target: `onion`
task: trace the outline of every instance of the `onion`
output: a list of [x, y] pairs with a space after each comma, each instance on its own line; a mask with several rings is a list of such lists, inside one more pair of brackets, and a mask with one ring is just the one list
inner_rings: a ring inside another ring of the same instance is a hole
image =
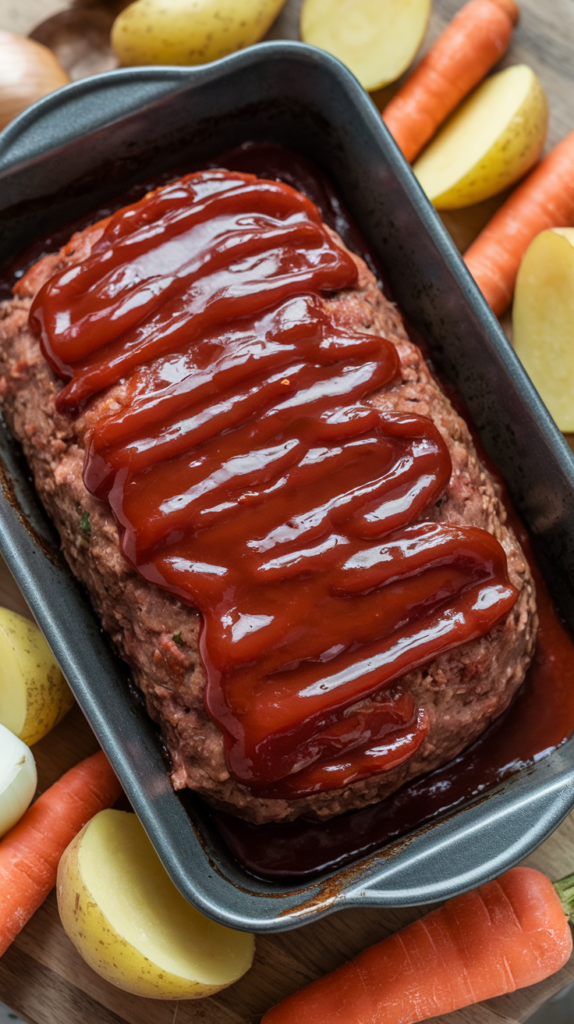
[[30, 39], [10, 32], [0, 31], [0, 130], [4, 127], [15, 117], [35, 101], [69, 82], [69, 77], [48, 48]]
[[6, 834], [22, 816], [28, 807], [35, 793], [37, 781], [35, 760], [28, 746], [12, 733], [4, 726], [0, 725], [0, 837]]

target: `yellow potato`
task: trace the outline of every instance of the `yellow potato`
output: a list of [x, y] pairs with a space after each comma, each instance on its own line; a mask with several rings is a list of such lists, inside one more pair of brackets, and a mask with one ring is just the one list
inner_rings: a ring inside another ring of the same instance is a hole
[[574, 228], [556, 228], [541, 232], [530, 244], [522, 261], [517, 279], [513, 307], [513, 342], [516, 352], [558, 426], [563, 432], [574, 432]]
[[158, 999], [193, 999], [210, 995], [238, 980], [251, 966], [254, 950], [253, 935], [227, 928], [207, 918], [189, 904], [173, 885], [135, 814], [116, 810], [104, 810], [96, 815], [69, 845], [59, 864], [57, 884], [58, 905], [62, 923], [69, 937], [89, 965], [109, 982], [133, 994]]
[[540, 82], [532, 70], [525, 65], [516, 65], [500, 72], [485, 80], [457, 109], [434, 138], [412, 168], [424, 191], [437, 209], [455, 209], [478, 203], [501, 191], [522, 177], [539, 158], [545, 141], [548, 121], [548, 104]]
[[56, 725], [73, 705], [74, 698], [48, 645], [37, 626], [29, 620], [5, 608], [0, 608], [0, 722], [29, 746], [36, 743]]
[[303, 41], [331, 53], [349, 68], [366, 90], [373, 91], [397, 79], [410, 65], [425, 36], [431, 9], [431, 0], [304, 0], [301, 12], [300, 31]]
[[113, 24], [111, 39], [113, 48], [124, 66], [159, 64], [186, 65], [198, 65], [210, 62], [255, 43], [262, 38], [284, 5], [284, 0], [181, 0], [138, 0], [121, 12]]

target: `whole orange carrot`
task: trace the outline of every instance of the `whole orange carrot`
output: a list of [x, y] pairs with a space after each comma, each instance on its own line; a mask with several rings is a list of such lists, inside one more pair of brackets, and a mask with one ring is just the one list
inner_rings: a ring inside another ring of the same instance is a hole
[[59, 860], [66, 848], [85, 823], [99, 811], [113, 805], [121, 793], [121, 787], [103, 752], [99, 751], [73, 768], [37, 799], [17, 824], [0, 842], [0, 957], [55, 885]]
[[262, 1024], [411, 1024], [538, 982], [558, 970], [568, 960], [573, 946], [568, 922], [558, 891], [562, 891], [565, 905], [571, 906], [572, 877], [554, 885], [541, 873], [531, 868], [514, 868], [497, 880], [450, 900], [441, 907], [363, 952], [342, 967], [282, 1001], [263, 1016]]
[[508, 47], [514, 24], [518, 18], [518, 9], [513, 0], [471, 0], [457, 14], [384, 110], [383, 119], [407, 160], [412, 161], [435, 132], [438, 127], [503, 54]]
[[500, 208], [465, 253], [464, 260], [489, 304], [497, 315], [501, 315], [510, 304], [521, 259], [535, 235], [548, 228], [573, 225], [574, 221], [574, 132], [570, 132], [551, 152], [521, 183]]

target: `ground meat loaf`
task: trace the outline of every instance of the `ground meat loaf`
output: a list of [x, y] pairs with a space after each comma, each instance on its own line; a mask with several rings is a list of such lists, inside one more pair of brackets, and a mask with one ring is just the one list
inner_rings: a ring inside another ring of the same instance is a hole
[[[225, 759], [222, 735], [206, 714], [203, 701], [205, 677], [198, 650], [199, 614], [137, 576], [120, 553], [118, 532], [109, 507], [89, 495], [82, 482], [84, 432], [93, 418], [117, 408], [120, 385], [101, 394], [75, 421], [56, 412], [53, 399], [62, 385], [50, 369], [28, 327], [28, 311], [36, 291], [53, 273], [82, 259], [102, 231], [96, 226], [76, 235], [59, 254], [45, 256], [18, 282], [13, 299], [0, 306], [0, 397], [8, 424], [23, 446], [33, 472], [38, 493], [60, 532], [63, 552], [74, 574], [85, 584], [104, 627], [143, 691], [150, 716], [158, 723], [173, 760], [172, 782], [177, 789], [191, 787], [212, 803], [255, 822], [287, 820], [304, 814], [325, 818], [380, 800], [414, 777], [443, 765], [469, 744], [506, 708], [521, 684], [533, 652], [537, 627], [533, 582], [524, 556], [507, 520], [496, 486], [478, 459], [468, 429], [434, 381], [419, 351], [408, 339], [398, 311], [382, 295], [371, 272], [357, 256], [359, 276], [357, 288], [323, 300], [336, 321], [347, 328], [384, 335], [398, 347], [401, 369], [393, 384], [371, 399], [383, 411], [429, 416], [441, 432], [450, 451], [453, 469], [449, 486], [429, 517], [447, 524], [482, 527], [498, 539], [507, 554], [510, 580], [520, 593], [512, 610], [488, 635], [445, 653], [424, 669], [413, 671], [394, 686], [407, 688], [429, 716], [430, 730], [415, 755], [398, 767], [339, 789], [293, 800], [262, 799], [230, 776]], [[80, 527], [84, 512], [90, 515], [91, 537], [88, 543]]]

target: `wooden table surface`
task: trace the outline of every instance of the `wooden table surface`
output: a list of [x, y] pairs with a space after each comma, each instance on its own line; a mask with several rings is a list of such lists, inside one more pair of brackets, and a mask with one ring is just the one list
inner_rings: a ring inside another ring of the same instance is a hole
[[[282, 996], [336, 966], [368, 944], [378, 940], [423, 913], [423, 908], [391, 910], [346, 910], [286, 934], [258, 937], [255, 965], [241, 981], [219, 995], [202, 1000], [177, 1002], [142, 999], [124, 993], [100, 979], [82, 960], [61, 928], [53, 892], [0, 961], [0, 998], [31, 1024], [186, 1024], [256, 1024], [262, 1013]], [[549, 147], [574, 127], [574, 3], [570, 0], [521, 0], [522, 16], [511, 47], [501, 66], [526, 61], [540, 77], [550, 100]], [[435, 1024], [517, 1024], [525, 1019], [547, 998], [574, 980], [574, 957], [556, 976], [531, 988], [436, 1019]], [[45, 789], [68, 768], [98, 747], [90, 729], [77, 706], [50, 735], [34, 747], [41, 789]], [[574, 870], [574, 811], [558, 831], [527, 860], [555, 879]], [[0, 0], [0, 28], [25, 33], [67, 6], [66, 0]], [[445, 214], [444, 221], [462, 251], [495, 209], [499, 200], [492, 200], [466, 211]], [[5, 565], [0, 560], [0, 604], [28, 614], [24, 600]], [[425, 47], [430, 44], [462, 4], [461, 0], [436, 0]], [[268, 35], [272, 38], [296, 38], [299, 0], [290, 0]], [[394, 90], [390, 87], [373, 97], [381, 108]]]

